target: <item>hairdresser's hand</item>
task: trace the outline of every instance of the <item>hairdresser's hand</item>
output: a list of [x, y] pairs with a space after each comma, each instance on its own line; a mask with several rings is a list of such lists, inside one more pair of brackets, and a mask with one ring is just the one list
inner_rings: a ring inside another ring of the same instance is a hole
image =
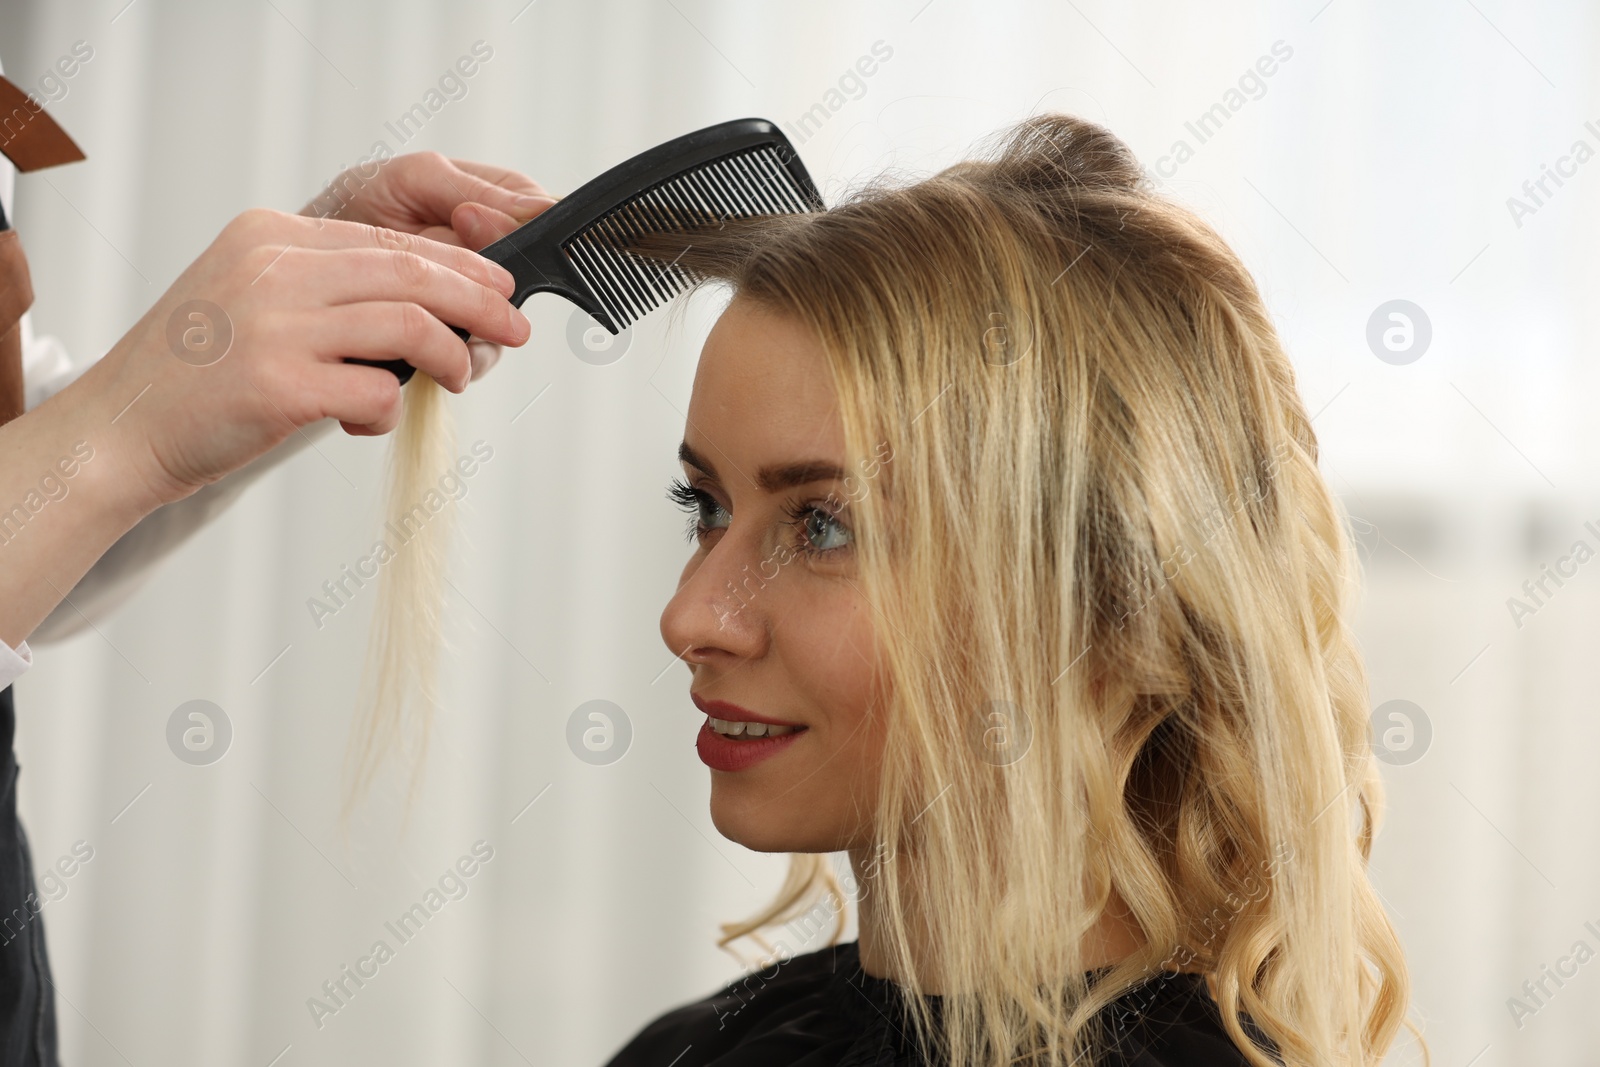
[[[86, 374], [78, 403], [89, 411], [117, 416], [101, 420], [130, 468], [125, 472], [164, 503], [184, 497], [272, 448], [302, 427], [325, 418], [336, 418], [352, 434], [386, 433], [397, 424], [402, 406], [398, 381], [388, 370], [344, 363], [345, 358], [404, 359], [457, 393], [468, 385], [468, 352], [445, 322], [461, 325], [494, 344], [520, 345], [528, 339], [528, 321], [507, 301], [513, 285], [508, 272], [468, 250], [374, 226], [254, 210], [237, 217], [106, 357]], [[219, 358], [203, 331], [231, 330], [231, 344]], [[204, 300], [219, 310], [195, 320], [183, 304]], [[195, 345], [184, 343], [185, 329], [195, 330]]]
[[[453, 160], [435, 152], [406, 154], [345, 171], [301, 213], [314, 216], [336, 218], [386, 227], [477, 250], [508, 234], [556, 202], [537, 182], [519, 172], [466, 160]], [[499, 345], [475, 337], [469, 344], [473, 381], [499, 361]]]

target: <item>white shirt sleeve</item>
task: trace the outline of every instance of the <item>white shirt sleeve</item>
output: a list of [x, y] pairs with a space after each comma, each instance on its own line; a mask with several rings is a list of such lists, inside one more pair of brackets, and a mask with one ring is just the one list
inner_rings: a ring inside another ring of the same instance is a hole
[[0, 641], [0, 689], [8, 686], [31, 667], [33, 660], [31, 649], [25, 641], [14, 651], [5, 641]]
[[25, 313], [20, 323], [24, 373], [25, 410], [32, 410], [66, 387], [98, 359], [99, 354], [76, 367], [59, 339], [52, 336], [39, 336], [34, 333], [30, 316]]

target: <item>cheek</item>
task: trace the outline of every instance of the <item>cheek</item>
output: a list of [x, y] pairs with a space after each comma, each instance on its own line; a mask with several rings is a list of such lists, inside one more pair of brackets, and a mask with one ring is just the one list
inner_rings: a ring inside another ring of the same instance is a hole
[[885, 688], [880, 679], [871, 608], [845, 583], [796, 574], [797, 582], [758, 605], [766, 609], [762, 621], [770, 627], [770, 646], [762, 664], [748, 669], [769, 672], [764, 696], [791, 709], [811, 725], [811, 737], [790, 751], [795, 759], [772, 763], [769, 771], [713, 777], [712, 820], [723, 835], [759, 851], [835, 852], [867, 845], [876, 808], [885, 730]]
[[820, 588], [794, 598], [774, 632], [774, 646], [782, 644], [781, 654], [798, 686], [804, 689], [801, 697], [816, 719], [833, 734], [864, 736], [873, 730], [873, 711], [877, 698], [878, 655], [872, 607], [848, 583], [827, 580]]
[[803, 643], [802, 652], [813, 667], [810, 677], [814, 707], [826, 717], [831, 727], [851, 729], [866, 722], [874, 701], [877, 649], [870, 610], [853, 592], [827, 611], [821, 611], [795, 627], [797, 643]]
[[824, 731], [821, 757], [828, 762], [816, 771], [817, 784], [842, 799], [853, 797], [852, 806], [869, 812], [874, 809], [885, 735], [886, 684], [882, 681], [871, 608], [848, 585], [843, 592], [830, 589], [829, 604], [815, 603], [811, 612], [791, 622], [790, 647], [784, 657], [795, 666], [794, 677], [804, 688], [803, 699]]

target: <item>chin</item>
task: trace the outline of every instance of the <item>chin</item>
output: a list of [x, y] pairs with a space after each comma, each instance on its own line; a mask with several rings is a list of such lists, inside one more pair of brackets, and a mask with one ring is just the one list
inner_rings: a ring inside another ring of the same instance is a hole
[[786, 813], [779, 807], [761, 800], [729, 795], [736, 791], [721, 787], [713, 783], [710, 808], [713, 825], [722, 836], [753, 851], [770, 852], [806, 851], [797, 844], [796, 828], [787, 824]]
[[713, 825], [723, 837], [753, 851], [768, 853], [829, 853], [852, 848], [851, 835], [840, 833], [836, 827], [815, 825], [799, 814], [809, 807], [803, 803], [776, 803], [765, 797], [747, 795], [747, 791], [719, 783], [713, 780], [710, 809]]

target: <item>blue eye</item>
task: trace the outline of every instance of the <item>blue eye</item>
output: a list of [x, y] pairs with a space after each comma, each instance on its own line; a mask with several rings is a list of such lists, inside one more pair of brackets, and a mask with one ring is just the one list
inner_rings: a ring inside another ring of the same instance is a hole
[[[801, 540], [800, 551], [811, 556], [824, 556], [847, 549], [853, 544], [853, 533], [822, 503], [808, 502], [786, 506], [784, 510], [790, 524], [795, 527]], [[731, 513], [706, 491], [690, 485], [681, 479], [674, 479], [668, 486], [668, 497], [689, 515], [685, 538], [692, 541], [702, 539], [713, 530], [725, 528], [731, 523]]]
[[677, 478], [669, 484], [668, 495], [678, 506], [690, 515], [686, 531], [686, 540], [693, 540], [702, 537], [713, 529], [727, 527], [731, 517], [711, 495]]
[[817, 555], [834, 552], [849, 547], [853, 540], [853, 535], [833, 513], [814, 503], [806, 503], [787, 509], [792, 522], [799, 530], [804, 542], [801, 550]]

